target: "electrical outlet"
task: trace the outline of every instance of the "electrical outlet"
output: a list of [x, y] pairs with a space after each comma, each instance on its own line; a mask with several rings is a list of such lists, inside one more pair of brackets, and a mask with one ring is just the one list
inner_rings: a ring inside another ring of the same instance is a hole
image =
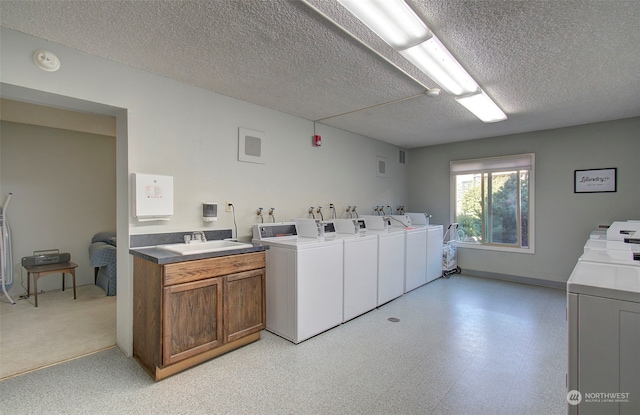
[[230, 201], [226, 201], [226, 212], [232, 212], [232, 207], [233, 203]]

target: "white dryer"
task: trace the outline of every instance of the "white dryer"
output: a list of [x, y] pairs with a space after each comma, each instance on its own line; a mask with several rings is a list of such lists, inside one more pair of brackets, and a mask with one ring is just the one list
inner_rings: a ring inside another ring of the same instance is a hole
[[343, 242], [343, 323], [376, 308], [378, 291], [378, 239], [376, 235], [361, 232], [360, 223], [355, 219], [333, 219], [325, 228], [325, 239], [334, 238]]
[[377, 259], [378, 275], [377, 306], [380, 306], [390, 301], [403, 295], [404, 291], [405, 257], [405, 235], [401, 229], [388, 229], [382, 216], [372, 216], [363, 216], [367, 235], [376, 235], [378, 239], [378, 255]]
[[295, 223], [266, 223], [254, 225], [254, 243], [270, 246], [266, 253], [266, 329], [296, 344], [336, 326], [342, 323], [343, 299], [343, 244], [341, 240], [297, 237]]

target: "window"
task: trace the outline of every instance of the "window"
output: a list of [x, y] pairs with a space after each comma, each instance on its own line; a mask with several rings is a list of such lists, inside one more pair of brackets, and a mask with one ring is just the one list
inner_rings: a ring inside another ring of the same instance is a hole
[[452, 222], [458, 222], [458, 239], [461, 246], [473, 248], [519, 252], [534, 253], [534, 173], [535, 155], [532, 153], [502, 157], [455, 161], [450, 162], [452, 194]]

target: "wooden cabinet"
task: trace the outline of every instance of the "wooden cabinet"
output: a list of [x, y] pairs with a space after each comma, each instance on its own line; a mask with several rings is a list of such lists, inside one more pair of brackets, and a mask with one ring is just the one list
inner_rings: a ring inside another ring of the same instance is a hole
[[259, 252], [161, 265], [134, 256], [134, 313], [133, 342], [134, 356], [156, 381], [192, 366], [259, 339], [266, 323], [265, 288], [265, 252]]

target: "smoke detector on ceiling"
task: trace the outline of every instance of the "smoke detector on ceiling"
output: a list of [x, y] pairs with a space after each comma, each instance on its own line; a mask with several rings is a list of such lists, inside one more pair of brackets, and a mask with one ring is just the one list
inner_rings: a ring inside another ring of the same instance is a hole
[[36, 65], [43, 70], [50, 72], [57, 71], [60, 67], [60, 61], [56, 55], [48, 51], [42, 50], [38, 50], [33, 54], [33, 59]]

